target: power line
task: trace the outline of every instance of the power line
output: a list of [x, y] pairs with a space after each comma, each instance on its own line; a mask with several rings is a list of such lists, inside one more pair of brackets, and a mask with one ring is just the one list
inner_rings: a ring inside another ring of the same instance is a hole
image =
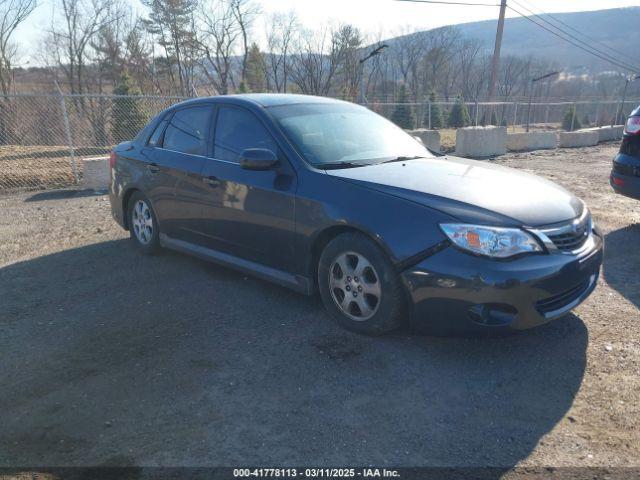
[[[509, 5], [508, 8], [521, 16], [525, 19], [533, 23], [552, 34], [561, 39], [584, 51], [605, 61], [611, 64], [627, 70], [631, 70], [635, 72], [640, 70], [636, 67], [627, 65], [619, 62], [612, 58], [593, 50], [589, 48], [585, 48], [583, 45], [563, 36], [559, 33], [538, 22], [531, 17], [526, 15], [520, 11]], [[540, 18], [539, 16], [534, 14], [534, 16]]]
[[[638, 58], [632, 57], [624, 52], [616, 50], [616, 49], [605, 44], [599, 41], [589, 37], [579, 30], [555, 16], [536, 7], [530, 2], [526, 0], [519, 0], [532, 7], [536, 9], [540, 12], [547, 18], [547, 17], [571, 30], [577, 34], [590, 41], [597, 44], [603, 48], [618, 55], [634, 62], [638, 61]], [[522, 4], [515, 2], [521, 6]]]
[[525, 15], [521, 12], [510, 6], [509, 8], [523, 17], [543, 28], [549, 32], [579, 48], [608, 62], [622, 68], [633, 71], [639, 71], [638, 67], [630, 64], [612, 56], [590, 45], [586, 42], [556, 26], [539, 15], [516, 1], [517, 0], [510, 0], [517, 5], [533, 15], [536, 18], [555, 29], [562, 34], [580, 43], [578, 44], [572, 42], [567, 38], [563, 37], [559, 34], [534, 21], [532, 18]]
[[[586, 42], [557, 26], [545, 18], [526, 7], [516, 0], [510, 0], [514, 3], [543, 22], [549, 25], [565, 35], [580, 43], [590, 49], [607, 56], [619, 63], [623, 64], [630, 70], [638, 70], [638, 67], [610, 54], [603, 51]], [[595, 43], [599, 43], [594, 40], [590, 39], [583, 34], [580, 35]], [[548, 16], [552, 16], [547, 13], [542, 12], [543, 15]], [[568, 27], [574, 30], [576, 30], [569, 25]], [[562, 21], [558, 20], [560, 23], [564, 23]], [[526, 0], [521, 0], [527, 3]]]
[[417, 3], [439, 4], [450, 5], [478, 6], [496, 7], [501, 5], [495, 3], [491, 4], [487, 3], [475, 3], [459, 1], [437, 0], [395, 0], [397, 1]]

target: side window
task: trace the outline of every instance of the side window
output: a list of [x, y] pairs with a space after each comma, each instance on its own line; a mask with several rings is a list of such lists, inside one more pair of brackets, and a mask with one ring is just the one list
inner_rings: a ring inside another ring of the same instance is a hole
[[219, 159], [236, 162], [239, 162], [239, 156], [243, 150], [250, 148], [265, 148], [277, 153], [278, 149], [276, 144], [269, 133], [256, 117], [250, 112], [243, 109], [223, 106], [219, 109], [215, 134], [215, 149], [214, 156]]
[[153, 132], [153, 133], [147, 142], [149, 146], [155, 147], [160, 146], [160, 142], [164, 129], [168, 122], [166, 120], [162, 120], [158, 125]]
[[207, 150], [207, 134], [209, 131], [209, 122], [212, 110], [210, 106], [199, 106], [178, 110], [171, 119], [164, 134], [163, 148], [189, 154], [198, 155], [205, 155]]

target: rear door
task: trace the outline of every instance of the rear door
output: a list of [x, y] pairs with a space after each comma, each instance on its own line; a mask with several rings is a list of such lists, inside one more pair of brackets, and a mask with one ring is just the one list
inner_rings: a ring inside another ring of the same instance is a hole
[[[265, 124], [252, 112], [245, 108], [229, 105], [220, 105], [217, 109], [214, 137], [214, 148], [212, 157], [205, 163], [202, 174], [204, 180], [208, 181], [210, 192], [204, 205], [205, 227], [211, 248], [274, 268], [289, 271], [293, 258], [296, 175], [288, 160], [283, 156], [277, 143]], [[272, 170], [264, 171], [245, 170], [239, 166], [240, 153], [247, 148], [268, 148], [280, 157], [279, 165]]]
[[194, 242], [201, 240], [202, 232], [201, 218], [203, 197], [207, 192], [200, 176], [209, 151], [211, 122], [213, 107], [209, 104], [201, 104], [178, 109], [166, 121], [166, 126], [162, 135], [156, 142], [149, 167], [151, 176], [157, 176], [158, 181], [152, 182], [156, 185], [151, 194], [151, 199], [156, 209], [162, 232], [173, 238]]
[[161, 148], [164, 132], [168, 124], [169, 114], [156, 127], [145, 145], [141, 148], [140, 155], [144, 162], [144, 166], [140, 173], [138, 180], [138, 184], [149, 198], [151, 202], [159, 222], [162, 227], [169, 223], [168, 217], [173, 203], [174, 197], [175, 177], [171, 171], [171, 165], [168, 158], [162, 154]]

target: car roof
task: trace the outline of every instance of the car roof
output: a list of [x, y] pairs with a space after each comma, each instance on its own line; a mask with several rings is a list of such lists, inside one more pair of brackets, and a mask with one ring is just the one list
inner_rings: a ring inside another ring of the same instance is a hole
[[325, 97], [317, 96], [294, 94], [276, 94], [258, 93], [256, 94], [247, 94], [225, 95], [209, 97], [200, 97], [188, 100], [175, 105], [176, 106], [182, 106], [188, 104], [196, 104], [205, 101], [211, 101], [215, 103], [222, 102], [233, 104], [251, 104], [266, 108], [270, 107], [300, 104], [330, 104], [349, 103], [343, 101]]

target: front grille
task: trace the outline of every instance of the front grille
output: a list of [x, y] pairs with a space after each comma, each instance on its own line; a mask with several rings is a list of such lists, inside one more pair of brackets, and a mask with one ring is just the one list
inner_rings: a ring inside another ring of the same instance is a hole
[[559, 250], [566, 251], [572, 251], [577, 249], [581, 247], [586, 241], [588, 237], [588, 232], [585, 231], [580, 233], [574, 232], [555, 235], [548, 235], [548, 237], [554, 244]]
[[562, 309], [569, 305], [576, 300], [581, 297], [591, 284], [592, 279], [588, 279], [580, 284], [566, 291], [543, 300], [538, 301], [535, 305], [537, 310], [543, 315], [545, 315]]
[[576, 250], [583, 246], [589, 237], [591, 230], [591, 218], [589, 213], [585, 208], [585, 213], [578, 219], [555, 228], [546, 229], [542, 231], [558, 250], [565, 252]]

